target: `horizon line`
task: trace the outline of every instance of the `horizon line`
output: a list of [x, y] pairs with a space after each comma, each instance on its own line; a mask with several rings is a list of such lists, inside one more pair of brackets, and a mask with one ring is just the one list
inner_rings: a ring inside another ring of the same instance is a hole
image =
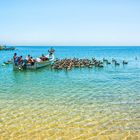
[[25, 46], [30, 47], [40, 47], [38, 46], [47, 47], [140, 47], [140, 45], [5, 45], [7, 46], [11, 46], [15, 47], [13, 46], [18, 47], [27, 47]]

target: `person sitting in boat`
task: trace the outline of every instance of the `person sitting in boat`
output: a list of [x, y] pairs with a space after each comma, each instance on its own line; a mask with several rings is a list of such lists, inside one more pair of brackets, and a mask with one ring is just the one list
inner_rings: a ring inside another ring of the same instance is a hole
[[27, 57], [23, 60], [23, 64], [25, 67], [28, 62], [30, 58], [30, 55], [26, 56]]
[[23, 62], [22, 56], [21, 55], [18, 59], [18, 65], [21, 65]]
[[32, 56], [31, 58], [30, 56], [29, 63], [32, 65], [34, 65], [35, 61]]
[[49, 59], [52, 60], [54, 60], [54, 56], [53, 53], [50, 53], [49, 55]]
[[39, 58], [43, 61], [49, 60], [48, 56], [47, 58], [44, 54], [41, 55], [43, 56]]
[[13, 59], [16, 66], [17, 65], [18, 65], [19, 58], [17, 57], [17, 53], [14, 53]]
[[50, 53], [44, 57], [49, 58], [47, 60], [55, 59], [54, 58], [54, 57], [53, 53]]
[[43, 53], [42, 56], [39, 58], [43, 61], [45, 61], [45, 57]]
[[17, 53], [14, 53], [13, 59], [14, 61], [14, 63], [17, 58]]
[[32, 61], [31, 58], [32, 57], [28, 58], [27, 63], [29, 63], [29, 65]]
[[26, 60], [28, 61], [31, 57], [29, 54], [27, 57], [26, 55]]

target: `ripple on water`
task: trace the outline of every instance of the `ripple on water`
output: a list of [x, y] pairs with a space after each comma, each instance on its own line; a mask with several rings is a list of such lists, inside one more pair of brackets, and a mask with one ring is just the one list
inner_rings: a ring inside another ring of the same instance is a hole
[[[133, 139], [136, 140], [140, 139], [140, 104], [139, 100], [140, 94], [140, 78], [139, 74], [140, 70], [139, 64], [133, 60], [133, 56], [130, 54], [138, 54], [138, 51], [133, 53], [128, 51], [129, 55], [124, 52], [125, 49], [115, 50], [122, 53], [116, 53], [110, 50], [102, 51], [90, 48], [94, 53], [89, 56], [96, 55], [101, 58], [104, 53], [104, 57], [111, 56], [117, 56], [121, 62], [124, 56], [132, 61], [126, 66], [114, 67], [113, 65], [102, 69], [74, 69], [68, 72], [64, 71], [56, 71], [48, 69], [44, 69], [37, 71], [29, 71], [23, 72], [19, 71], [13, 72], [11, 66], [5, 67], [0, 67], [0, 72], [2, 73], [0, 81], [0, 139], [5, 140], [43, 140], [47, 139], [54, 140], [52, 139], [75, 140], [100, 140], [104, 139], [111, 140]], [[33, 52], [35, 56], [39, 56], [43, 51], [45, 52], [47, 48], [39, 48], [31, 49], [27, 47], [25, 51], [21, 46], [22, 50], [17, 52], [25, 54]], [[82, 49], [81, 53], [72, 52], [76, 56], [78, 53], [82, 58], [84, 55], [85, 49]], [[64, 50], [68, 56], [72, 55], [71, 52], [64, 47]], [[59, 54], [63, 49], [62, 47], [60, 52], [59, 48], [57, 56], [62, 56]], [[3, 58], [8, 60], [9, 54]], [[62, 54], [64, 58], [67, 56]], [[111, 60], [112, 57], [108, 58]]]

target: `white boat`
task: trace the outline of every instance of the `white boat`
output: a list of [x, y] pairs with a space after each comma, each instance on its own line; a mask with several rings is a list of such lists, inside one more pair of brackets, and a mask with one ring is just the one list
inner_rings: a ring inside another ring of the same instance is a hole
[[54, 57], [50, 59], [45, 61], [38, 62], [34, 62], [34, 64], [28, 64], [28, 63], [25, 65], [15, 65], [17, 64], [13, 63], [13, 69], [16, 70], [29, 70], [27, 69], [31, 70], [35, 70], [43, 67], [50, 66], [51, 66], [52, 62], [53, 64]]
[[19, 69], [35, 69], [33, 70], [37, 69], [47, 66], [51, 65], [52, 62], [50, 61], [45, 61], [41, 62], [35, 62], [33, 65], [29, 64], [24, 65], [26, 66], [18, 65], [13, 64], [13, 68], [14, 70]]

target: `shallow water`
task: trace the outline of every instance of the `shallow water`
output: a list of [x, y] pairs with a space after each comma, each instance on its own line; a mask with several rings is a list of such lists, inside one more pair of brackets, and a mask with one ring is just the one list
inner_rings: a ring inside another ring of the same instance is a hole
[[[135, 140], [140, 139], [140, 47], [72, 47], [55, 47], [56, 51], [55, 56], [58, 58], [63, 58], [67, 57], [71, 58], [75, 57], [84, 58], [82, 57], [88, 58], [95, 57], [102, 60], [103, 56], [104, 57], [110, 60], [114, 58], [121, 62], [125, 59], [129, 62], [128, 65], [115, 67], [114, 65], [109, 65], [103, 68], [76, 68], [69, 71], [61, 70], [63, 71], [52, 70], [49, 68], [45, 68], [34, 71], [13, 71], [12, 66], [0, 66], [0, 139], [5, 140], [42, 140], [47, 139], [54, 140], [52, 139], [65, 140], [78, 140], [87, 139], [91, 140], [112, 139], [114, 140], [131, 139]], [[17, 47], [18, 50], [14, 51], [0, 51], [0, 65], [4, 61], [10, 59], [14, 52], [24, 56], [31, 54], [34, 56], [39, 56], [47, 51], [49, 47], [26, 47]], [[134, 60], [137, 55], [138, 60]]]

